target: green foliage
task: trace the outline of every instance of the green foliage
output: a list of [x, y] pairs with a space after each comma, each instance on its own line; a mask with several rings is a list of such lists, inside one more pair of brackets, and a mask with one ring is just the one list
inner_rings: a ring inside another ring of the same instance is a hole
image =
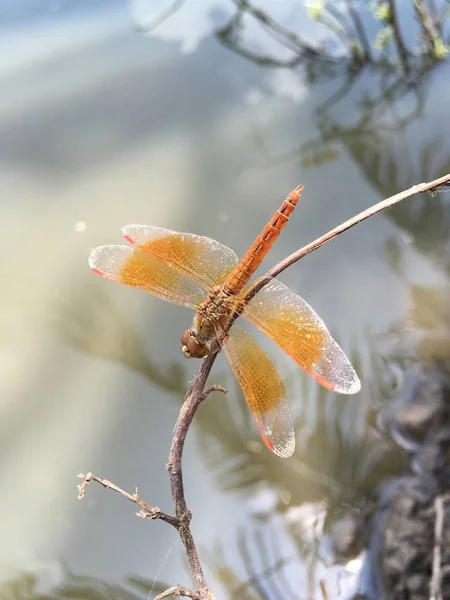
[[314, 20], [318, 20], [322, 17], [324, 8], [325, 8], [326, 4], [327, 3], [322, 0], [317, 0], [315, 1], [307, 4], [307, 8], [310, 18]]
[[373, 9], [373, 13], [376, 19], [382, 22], [387, 22], [391, 20], [392, 15], [390, 6], [388, 2], [382, 2]]
[[445, 44], [441, 38], [436, 38], [434, 41], [434, 45], [433, 49], [434, 57], [438, 60], [440, 60], [444, 59], [448, 55], [450, 48], [449, 46]]
[[374, 42], [373, 46], [375, 50], [383, 50], [389, 43], [392, 37], [394, 32], [394, 28], [390, 25], [388, 25], [378, 32], [377, 36]]

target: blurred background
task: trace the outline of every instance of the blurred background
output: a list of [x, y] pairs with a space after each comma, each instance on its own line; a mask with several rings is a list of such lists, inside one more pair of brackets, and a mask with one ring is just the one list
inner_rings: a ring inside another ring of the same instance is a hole
[[[96, 245], [121, 243], [120, 226], [134, 222], [211, 236], [242, 255], [290, 190], [301, 182], [306, 188], [296, 212], [260, 271], [380, 199], [450, 172], [449, 111], [450, 102], [449, 35], [450, 5], [445, 0], [362, 2], [353, 1], [185, 0], [1, 0], [0, 5], [0, 217], [3, 232], [0, 357], [0, 597], [5, 598], [147, 599], [173, 584], [192, 584], [177, 533], [163, 523], [138, 520], [125, 499], [92, 484], [83, 503], [77, 500], [77, 473], [91, 471], [132, 492], [137, 485], [142, 498], [170, 513], [172, 506], [165, 466], [175, 421], [185, 392], [200, 363], [182, 359], [178, 336], [192, 321], [189, 311], [94, 276], [86, 265], [89, 252]], [[314, 307], [350, 357], [362, 380], [362, 392], [350, 398], [329, 393], [304, 375], [292, 361], [267, 340], [261, 340], [284, 379], [296, 419], [297, 451], [291, 459], [283, 461], [263, 449], [238, 387], [221, 356], [209, 380], [229, 388], [228, 397], [212, 396], [199, 409], [185, 447], [184, 468], [187, 501], [194, 513], [192, 527], [209, 584], [219, 598], [346, 598], [352, 593], [361, 558], [336, 565], [327, 555], [327, 534], [342, 515], [371, 503], [379, 483], [402, 472], [405, 454], [378, 418], [401, 386], [406, 354], [421, 355], [408, 337], [419, 330], [419, 338], [444, 333], [450, 322], [446, 301], [427, 319], [435, 295], [446, 298], [450, 268], [450, 193], [415, 197], [347, 232], [284, 272], [281, 279]]]

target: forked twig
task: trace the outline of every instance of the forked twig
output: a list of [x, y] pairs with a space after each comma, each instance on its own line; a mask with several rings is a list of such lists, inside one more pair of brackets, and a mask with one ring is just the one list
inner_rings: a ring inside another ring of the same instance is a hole
[[217, 352], [213, 352], [204, 359], [185, 398], [175, 429], [171, 445], [167, 467], [169, 475], [175, 514], [174, 516], [164, 513], [157, 507], [153, 507], [140, 499], [137, 490], [134, 494], [130, 494], [109, 481], [98, 477], [90, 473], [78, 475], [83, 481], [78, 487], [79, 491], [78, 498], [83, 499], [89, 481], [95, 481], [103, 486], [119, 493], [138, 506], [140, 510], [137, 514], [140, 518], [159, 519], [168, 523], [177, 529], [185, 549], [192, 575], [197, 587], [195, 592], [182, 586], [175, 586], [158, 595], [155, 600], [161, 599], [172, 595], [179, 596], [185, 596], [199, 600], [214, 600], [214, 595], [208, 587], [206, 583], [196, 547], [190, 528], [191, 512], [187, 506], [184, 493], [182, 466], [182, 454], [187, 433], [198, 406], [212, 392], [228, 393], [221, 385], [214, 385], [204, 390], [209, 373], [217, 356]]
[[[187, 393], [177, 421], [171, 445], [167, 467], [169, 474], [172, 497], [174, 505], [174, 516], [164, 513], [157, 507], [153, 507], [140, 499], [137, 492], [130, 494], [109, 481], [98, 477], [90, 473], [78, 475], [83, 481], [79, 486], [79, 499], [83, 498], [86, 488], [90, 481], [94, 481], [119, 493], [139, 507], [138, 517], [163, 520], [177, 529], [185, 549], [192, 575], [196, 585], [196, 591], [192, 591], [182, 586], [173, 586], [154, 598], [160, 600], [169, 596], [183, 596], [199, 600], [214, 600], [214, 595], [207, 586], [193, 537], [190, 528], [191, 512], [187, 506], [184, 491], [182, 465], [182, 457], [185, 440], [196, 411], [201, 402], [213, 391], [226, 392], [221, 386], [215, 385], [205, 391], [205, 386], [219, 349], [215, 342], [209, 355], [204, 358], [191, 386]], [[430, 182], [417, 185], [385, 200], [360, 213], [289, 256], [271, 269], [267, 273], [249, 292], [247, 299], [253, 296], [274, 277], [294, 263], [340, 234], [366, 219], [403, 200], [424, 192], [437, 192], [441, 186], [450, 185], [450, 173], [440, 178]], [[435, 542], [435, 561], [440, 563], [440, 543]], [[437, 518], [436, 531], [442, 533], [442, 524]], [[437, 593], [439, 593], [439, 569], [434, 578], [437, 582]], [[437, 516], [439, 506], [442, 514], [442, 506], [436, 504]], [[436, 534], [436, 540], [441, 539]], [[438, 600], [440, 596], [433, 596]]]
[[162, 600], [162, 599], [170, 596], [185, 597], [194, 598], [194, 599], [198, 598], [198, 595], [187, 588], [180, 586], [174, 586], [157, 595], [154, 600]]
[[99, 478], [90, 472], [86, 474], [81, 473], [77, 476], [84, 481], [78, 486], [78, 499], [83, 499], [85, 494], [86, 489], [90, 481], [95, 481], [104, 487], [117, 492], [137, 505], [140, 509], [138, 513], [136, 513], [140, 518], [159, 519], [168, 523], [176, 528], [180, 527], [177, 519], [163, 512], [157, 507], [150, 506], [150, 505], [140, 499], [137, 488], [133, 494], [130, 494], [106, 479]]

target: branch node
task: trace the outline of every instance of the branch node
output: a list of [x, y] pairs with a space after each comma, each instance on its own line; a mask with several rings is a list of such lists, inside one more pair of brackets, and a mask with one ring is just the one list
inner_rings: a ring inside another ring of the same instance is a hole
[[137, 512], [135, 513], [138, 518], [144, 519], [148, 519], [153, 520], [162, 518], [162, 514], [160, 509], [159, 507], [155, 507], [150, 510], [142, 508]]
[[182, 515], [179, 520], [180, 521], [180, 525], [186, 528], [188, 528], [190, 524], [193, 515], [192, 511], [188, 508], [187, 507], [185, 511]]
[[228, 390], [222, 386], [218, 384], [214, 384], [209, 388], [202, 394], [204, 400], [210, 393], [216, 392], [219, 392], [223, 394], [227, 394]]
[[159, 507], [143, 508], [142, 506], [139, 511], [135, 513], [139, 518], [146, 519], [158, 519], [162, 517], [162, 513]]
[[172, 596], [183, 597], [187, 597], [191, 598], [195, 600], [199, 600], [202, 598], [206, 598], [206, 596], [200, 596], [200, 594], [192, 591], [182, 586], [178, 585], [172, 587], [157, 595], [154, 600], [162, 600], [167, 597]]
[[92, 474], [93, 473], [89, 472], [86, 474], [80, 473], [78, 474], [78, 478], [83, 479], [83, 482], [79, 485], [77, 486], [78, 490], [78, 499], [81, 500], [84, 498], [86, 489], [88, 485], [92, 478]]

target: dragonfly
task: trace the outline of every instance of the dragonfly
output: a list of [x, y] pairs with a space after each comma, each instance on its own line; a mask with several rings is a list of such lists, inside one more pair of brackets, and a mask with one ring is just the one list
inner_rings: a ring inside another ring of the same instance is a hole
[[186, 358], [203, 358], [212, 352], [223, 350], [233, 373], [241, 387], [262, 440], [270, 451], [282, 458], [289, 458], [295, 450], [294, 418], [281, 377], [270, 358], [241, 323], [245, 320], [265, 334], [322, 386], [340, 394], [355, 394], [361, 389], [360, 380], [345, 354], [331, 335], [325, 324], [307, 302], [276, 278], [257, 279], [252, 283], [250, 279], [286, 225], [300, 198], [303, 186], [297, 186], [286, 198], [240, 261], [233, 250], [210, 238], [190, 233], [182, 233], [159, 227], [143, 225], [126, 225], [121, 232], [130, 245], [105, 245], [93, 249], [89, 257], [89, 265], [95, 273], [107, 279], [140, 289], [171, 303], [193, 309], [195, 313], [192, 326], [181, 334], [181, 350]]

